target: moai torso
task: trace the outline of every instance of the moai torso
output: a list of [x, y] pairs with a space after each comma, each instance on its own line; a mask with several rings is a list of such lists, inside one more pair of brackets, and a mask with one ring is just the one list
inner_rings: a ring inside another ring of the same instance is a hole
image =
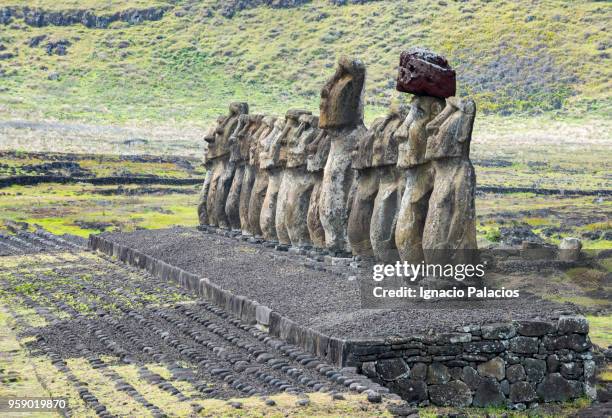
[[377, 178], [378, 188], [373, 203], [370, 227], [370, 239], [373, 255], [379, 260], [386, 262], [393, 262], [399, 259], [395, 241], [395, 233], [397, 218], [404, 187], [404, 177], [396, 166], [398, 155], [398, 142], [395, 133], [404, 121], [405, 114], [400, 110], [396, 110], [387, 115], [374, 130], [374, 140], [372, 150], [372, 166]]

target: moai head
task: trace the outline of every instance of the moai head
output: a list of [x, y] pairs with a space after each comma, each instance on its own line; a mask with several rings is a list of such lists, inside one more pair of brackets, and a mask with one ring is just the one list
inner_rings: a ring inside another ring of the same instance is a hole
[[319, 128], [324, 129], [334, 129], [359, 125], [363, 120], [363, 100], [366, 70], [363, 62], [359, 60], [352, 60], [342, 56], [339, 61], [335, 74], [329, 79], [321, 91]]
[[239, 121], [240, 115], [248, 113], [248, 103], [234, 102], [229, 105], [229, 115], [222, 118], [218, 118], [218, 122], [212, 149], [209, 146], [209, 158], [214, 158], [224, 156], [230, 152], [230, 136], [236, 132], [236, 128], [239, 128]]
[[279, 150], [278, 146], [280, 139], [284, 132], [285, 123], [285, 119], [281, 118], [277, 118], [274, 123], [273, 128], [265, 138], [263, 139], [261, 151], [259, 156], [260, 160], [260, 168], [265, 169], [270, 169], [276, 167], [279, 162], [278, 154]]
[[426, 128], [427, 124], [435, 118], [442, 110], [444, 106], [444, 100], [435, 97], [427, 96], [413, 96], [408, 114], [402, 124], [394, 135], [399, 143], [397, 165], [401, 168], [407, 168], [417, 166], [426, 162], [425, 154], [427, 146], [427, 140], [428, 134]]
[[309, 114], [302, 114], [299, 118], [299, 126], [294, 135], [289, 138], [287, 146], [287, 167], [299, 167], [306, 164], [309, 151], [316, 151], [308, 147], [316, 138], [319, 131], [318, 128], [319, 119], [317, 116]]
[[396, 88], [399, 91], [417, 95], [430, 96], [441, 98], [446, 98], [455, 95], [456, 89], [456, 76], [455, 72], [449, 65], [447, 60], [442, 56], [422, 48], [412, 48], [401, 53]]
[[454, 157], [460, 157], [469, 158], [469, 151], [476, 110], [475, 102], [470, 98], [461, 99], [456, 97], [451, 97], [446, 99], [446, 106], [442, 112], [426, 126], [427, 131], [430, 136], [428, 140], [426, 155], [426, 159], [436, 159]]
[[249, 145], [249, 164], [259, 169], [260, 154], [263, 148], [263, 142], [272, 130], [275, 124], [276, 118], [269, 116], [265, 116], [261, 119], [261, 123], [259, 128], [255, 134]]
[[376, 139], [376, 134], [382, 125], [383, 127], [386, 121], [386, 117], [380, 117], [375, 119], [366, 134], [360, 137], [355, 149], [352, 153], [352, 160], [351, 165], [353, 169], [359, 170], [372, 167], [372, 160], [374, 143]]
[[307, 170], [310, 172], [321, 172], [324, 170], [331, 147], [331, 136], [325, 129], [319, 129], [314, 141], [307, 146]]
[[374, 129], [374, 135], [375, 137], [372, 148], [372, 166], [396, 165], [398, 157], [398, 139], [395, 133], [405, 120], [406, 114], [405, 108], [399, 107], [391, 109], [388, 115], [384, 118], [383, 122]]
[[226, 121], [229, 118], [226, 116], [218, 116], [217, 120], [215, 125], [210, 127], [204, 136], [204, 140], [207, 144], [206, 153], [206, 162], [216, 157], [218, 153], [218, 144], [217, 140], [218, 132], [222, 132]]
[[237, 162], [242, 160], [241, 151], [241, 144], [245, 142], [245, 138], [247, 135], [247, 131], [249, 126], [250, 116], [247, 114], [240, 114], [238, 117], [238, 122], [232, 133], [229, 138], [228, 142], [230, 150], [230, 162]]

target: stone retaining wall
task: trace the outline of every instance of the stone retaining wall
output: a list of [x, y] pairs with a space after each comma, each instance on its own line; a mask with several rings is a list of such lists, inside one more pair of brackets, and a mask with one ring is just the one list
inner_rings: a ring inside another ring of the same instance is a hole
[[588, 335], [589, 325], [583, 316], [560, 316], [555, 322], [528, 321], [468, 327], [463, 327], [462, 332], [425, 336], [397, 337], [355, 345], [350, 349], [348, 362], [360, 365], [362, 373], [385, 385], [409, 402], [450, 406], [472, 406], [483, 407], [496, 405], [522, 409], [539, 402], [565, 401], [586, 395], [591, 398], [595, 397], [594, 381], [596, 368]]
[[207, 278], [203, 278], [136, 250], [105, 239], [98, 235], [91, 235], [89, 242], [90, 248], [115, 257], [126, 263], [146, 270], [157, 277], [173, 281], [207, 299], [249, 323], [266, 327], [269, 333], [339, 366], [354, 366], [365, 375], [389, 388], [409, 402], [421, 405], [460, 406], [509, 406], [516, 409], [522, 409], [539, 402], [563, 401], [583, 396], [595, 397], [594, 381], [596, 368], [588, 335], [589, 327], [585, 317], [572, 315], [561, 316], [555, 321], [529, 321], [462, 327], [455, 332], [431, 335], [396, 336], [379, 339], [346, 340], [333, 337], [301, 325], [257, 302], [222, 289]]

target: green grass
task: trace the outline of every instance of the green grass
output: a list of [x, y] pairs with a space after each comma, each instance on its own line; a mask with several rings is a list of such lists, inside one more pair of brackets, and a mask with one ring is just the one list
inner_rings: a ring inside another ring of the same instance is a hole
[[[117, 123], [152, 121], [159, 123], [206, 123], [225, 111], [230, 100], [248, 100], [256, 112], [283, 113], [289, 107], [317, 108], [320, 89], [342, 53], [360, 58], [368, 65], [366, 119], [382, 114], [390, 103], [407, 99], [394, 90], [393, 82], [400, 50], [420, 44], [445, 54], [458, 72], [459, 93], [473, 95], [482, 112], [506, 114], [541, 113], [605, 118], [609, 114], [612, 73], [609, 56], [610, 34], [604, 30], [612, 14], [612, 5], [606, 2], [545, 0], [535, 3], [528, 1], [475, 2], [383, 1], [337, 8], [325, 0], [316, 0], [302, 7], [283, 10], [260, 7], [240, 12], [228, 20], [215, 11], [213, 17], [206, 17], [203, 10], [212, 8], [212, 0], [199, 3], [176, 2], [161, 21], [132, 25], [117, 21], [106, 31], [78, 26], [33, 28], [20, 22], [3, 28], [0, 40], [15, 57], [0, 62], [4, 77], [0, 79], [0, 113], [4, 117], [52, 118]], [[37, 0], [33, 5], [54, 10], [85, 8], [99, 12], [170, 3], [133, 0], [126, 4], [116, 1]], [[68, 39], [71, 43], [66, 56], [48, 55], [42, 47], [30, 48], [23, 44], [41, 33], [52, 39]], [[128, 48], [118, 48], [119, 41], [129, 41]], [[59, 73], [59, 80], [48, 80], [50, 73]], [[175, 16], [176, 11], [187, 10], [182, 17]], [[26, 4], [16, 0], [8, 4]]]
[[593, 343], [594, 343], [603, 348], [607, 348], [607, 347], [612, 345], [612, 315], [607, 315], [603, 316], [586, 316], [589, 322], [590, 328], [589, 335]]

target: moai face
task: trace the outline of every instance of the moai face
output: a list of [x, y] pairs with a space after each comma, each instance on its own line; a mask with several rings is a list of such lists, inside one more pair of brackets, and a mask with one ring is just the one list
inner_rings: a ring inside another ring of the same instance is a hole
[[427, 131], [430, 136], [428, 140], [426, 155], [426, 159], [436, 159], [454, 157], [460, 157], [469, 158], [469, 150], [476, 110], [475, 102], [471, 98], [461, 99], [455, 97], [451, 97], [446, 100], [446, 106], [442, 112], [426, 126]]
[[381, 117], [374, 120], [367, 133], [360, 138], [355, 149], [352, 154], [352, 161], [351, 165], [353, 169], [359, 170], [372, 167], [372, 161], [374, 144], [376, 139], [376, 134], [380, 129], [382, 125], [383, 129], [386, 121], [386, 117]]
[[374, 133], [375, 137], [373, 145], [372, 156], [372, 166], [396, 165], [398, 157], [398, 140], [395, 133], [405, 120], [406, 114], [401, 109], [391, 110], [391, 113], [385, 117], [383, 123], [378, 126], [374, 129]]
[[363, 122], [363, 98], [365, 83], [365, 65], [359, 60], [351, 60], [343, 56], [339, 61], [335, 74], [329, 79], [321, 91], [319, 128], [324, 129], [336, 129], [346, 127], [355, 126]]
[[227, 116], [219, 116], [217, 119], [216, 124], [208, 130], [204, 137], [204, 141], [208, 144], [207, 145], [206, 157], [208, 161], [216, 157], [218, 153], [218, 144], [217, 140], [218, 138], [219, 132], [223, 132], [223, 128], [228, 118]]
[[283, 135], [285, 124], [285, 120], [279, 118], [275, 120], [273, 128], [267, 136], [263, 140], [260, 156], [260, 168], [265, 169], [274, 168], [278, 162], [278, 155], [276, 155], [276, 151], [278, 151], [277, 145], [281, 136]]
[[248, 103], [235, 102], [230, 104], [229, 109], [229, 115], [218, 119], [214, 141], [214, 146], [209, 149], [209, 154], [208, 158], [210, 159], [223, 156], [230, 152], [230, 137], [235, 131], [238, 125], [240, 115], [248, 113]]
[[308, 146], [315, 140], [318, 132], [318, 124], [319, 118], [316, 116], [308, 114], [302, 114], [299, 118], [299, 124], [298, 128], [293, 136], [289, 138], [287, 146], [287, 167], [297, 167], [305, 165], [307, 160], [309, 148]]
[[249, 159], [249, 164], [259, 169], [260, 159], [260, 154], [263, 149], [264, 141], [267, 137], [272, 131], [275, 123], [277, 119], [271, 116], [264, 116], [261, 122], [260, 128], [256, 134], [254, 139], [250, 142]]
[[435, 118], [441, 111], [444, 105], [444, 100], [429, 96], [415, 96], [412, 100], [409, 112], [400, 128], [396, 131], [395, 135], [399, 143], [398, 150], [398, 158], [397, 165], [401, 168], [408, 168], [423, 164], [427, 161], [425, 155], [427, 144], [427, 138], [428, 134], [426, 128], [427, 124]]
[[237, 162], [242, 160], [241, 155], [241, 143], [245, 142], [245, 137], [247, 136], [247, 132], [249, 125], [250, 118], [248, 114], [240, 114], [238, 117], [238, 122], [232, 133], [229, 138], [228, 142], [230, 150], [230, 162]]

